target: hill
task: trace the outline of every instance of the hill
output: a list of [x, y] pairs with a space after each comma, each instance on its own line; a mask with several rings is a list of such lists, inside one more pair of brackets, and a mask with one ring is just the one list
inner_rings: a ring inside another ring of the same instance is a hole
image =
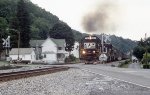
[[[60, 22], [59, 18], [51, 13], [46, 11], [47, 10], [43, 9], [36, 5], [31, 2], [29, 1], [31, 0], [26, 0], [27, 5], [30, 16], [31, 22], [31, 38], [34, 39], [46, 39], [49, 33], [48, 33], [51, 28], [57, 23]], [[16, 16], [17, 10], [17, 4], [18, 0], [0, 0], [0, 16], [3, 20], [7, 21], [6, 25], [4, 26], [9, 27], [10, 25], [10, 23], [15, 19], [12, 19]], [[114, 35], [111, 35], [110, 38], [111, 38], [111, 42], [113, 45], [115, 47], [125, 53], [131, 50], [135, 47], [137, 46], [137, 42], [133, 41], [129, 39], [125, 39], [121, 37], [118, 37]], [[88, 34], [84, 33], [82, 33], [78, 31], [72, 29], [72, 31], [74, 35], [76, 41], [80, 41], [82, 37], [83, 37]]]
[[111, 35], [110, 37], [112, 45], [119, 50], [120, 50], [125, 53], [127, 53], [131, 51], [132, 50], [137, 46], [138, 42], [130, 40], [131, 39], [125, 39], [121, 37], [118, 37], [114, 35]]
[[[44, 9], [43, 9], [36, 5], [31, 2], [29, 1], [31, 0], [26, 0], [27, 8], [28, 6], [28, 11], [30, 15], [31, 23], [31, 38], [34, 39], [46, 39], [49, 31], [54, 25], [55, 24], [60, 21], [58, 17], [49, 12], [48, 12]], [[0, 0], [0, 17], [4, 18], [6, 20], [8, 25], [7, 26], [9, 27], [11, 22], [13, 21], [16, 15], [17, 11], [17, 2], [20, 0]]]

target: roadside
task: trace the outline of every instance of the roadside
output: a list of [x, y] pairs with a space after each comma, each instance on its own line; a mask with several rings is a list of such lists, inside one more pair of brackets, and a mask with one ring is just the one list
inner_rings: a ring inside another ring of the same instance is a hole
[[128, 68], [141, 69], [141, 66], [139, 62], [135, 63], [133, 63], [129, 64]]

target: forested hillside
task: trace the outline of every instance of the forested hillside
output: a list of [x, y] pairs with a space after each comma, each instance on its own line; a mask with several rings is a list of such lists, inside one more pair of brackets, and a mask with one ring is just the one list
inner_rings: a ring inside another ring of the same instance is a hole
[[[48, 12], [41, 8], [31, 2], [29, 1], [31, 0], [25, 0], [27, 1], [26, 4], [27, 2], [28, 11], [30, 15], [31, 24], [30, 28], [31, 26], [31, 38], [34, 39], [43, 39], [47, 38], [47, 35], [49, 31], [49, 29], [51, 29], [54, 25], [55, 24], [59, 21], [59, 18], [58, 17], [54, 15], [49, 12]], [[17, 2], [20, 0], [0, 0], [0, 17], [1, 17], [5, 20], [7, 21], [7, 27], [9, 27], [11, 23], [14, 19], [17, 13]]]
[[[74, 39], [72, 39], [72, 43], [75, 38], [75, 41], [80, 41], [82, 37], [83, 37], [88, 34], [84, 33], [80, 33], [83, 31], [78, 31], [70, 28], [69, 25], [65, 24], [64, 22], [60, 21], [58, 17], [49, 12], [48, 12], [36, 5], [31, 2], [29, 1], [31, 0], [25, 0], [27, 5], [28, 10], [30, 18], [30, 23], [31, 21], [30, 27], [31, 35], [31, 39], [46, 39], [49, 34], [52, 38], [53, 36], [57, 38], [55, 34], [64, 32], [65, 33], [69, 33], [66, 31], [64, 31], [63, 27], [67, 27], [69, 29], [65, 29], [72, 32], [74, 36]], [[17, 12], [17, 4], [19, 0], [0, 0], [0, 31], [3, 37], [7, 36], [5, 35], [10, 35], [8, 29], [12, 28], [12, 25], [10, 24], [14, 23], [13, 24], [17, 22], [16, 18]], [[120, 37], [118, 37], [114, 35], [111, 36], [111, 41], [113, 45], [114, 46], [118, 49], [122, 51], [123, 52], [127, 52], [134, 48], [137, 44], [137, 43], [133, 41], [128, 39], [124, 39]], [[55, 32], [53, 32], [57, 30], [59, 31]], [[14, 26], [13, 26], [14, 29], [16, 27]], [[60, 31], [62, 32], [57, 32]], [[15, 35], [17, 35], [16, 33]], [[0, 42], [1, 44], [1, 40]], [[60, 25], [61, 24], [63, 25]], [[69, 35], [68, 36], [69, 38]]]
[[118, 37], [114, 35], [111, 35], [110, 37], [112, 45], [119, 50], [125, 53], [129, 52], [134, 49], [137, 45], [137, 42], [135, 41], [133, 41], [129, 39], [125, 39], [121, 37]]

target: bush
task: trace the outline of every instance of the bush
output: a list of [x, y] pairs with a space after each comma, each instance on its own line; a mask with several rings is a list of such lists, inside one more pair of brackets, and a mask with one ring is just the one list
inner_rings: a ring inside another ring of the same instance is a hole
[[144, 64], [143, 67], [145, 69], [150, 69], [150, 64]]
[[146, 54], [143, 55], [143, 58], [141, 62], [143, 63], [141, 64], [146, 64], [146, 60], [148, 62], [150, 62], [150, 53], [147, 53], [147, 57], [146, 59]]
[[66, 63], [71, 62], [75, 62], [76, 61], [76, 57], [72, 54], [70, 55], [69, 56], [65, 58], [65, 61]]
[[118, 66], [119, 67], [123, 67], [127, 68], [130, 63], [130, 60], [125, 60], [125, 61], [120, 63]]

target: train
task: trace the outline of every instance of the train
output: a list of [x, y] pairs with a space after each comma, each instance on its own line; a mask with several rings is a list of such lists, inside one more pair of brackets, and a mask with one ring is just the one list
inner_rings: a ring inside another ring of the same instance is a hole
[[93, 63], [99, 61], [99, 57], [101, 53], [100, 52], [100, 45], [101, 41], [98, 37], [93, 35], [94, 36], [90, 35], [88, 36], [86, 36], [81, 39], [79, 46], [79, 56], [80, 60], [82, 60], [86, 63], [84, 64]]
[[95, 35], [88, 35], [84, 37], [83, 37], [80, 42], [79, 45], [79, 56], [80, 60], [86, 64], [101, 63], [111, 62], [114, 61], [121, 60], [126, 58], [126, 55], [125, 54], [121, 52], [117, 49], [110, 43], [108, 43], [104, 42], [103, 37], [101, 38]]

